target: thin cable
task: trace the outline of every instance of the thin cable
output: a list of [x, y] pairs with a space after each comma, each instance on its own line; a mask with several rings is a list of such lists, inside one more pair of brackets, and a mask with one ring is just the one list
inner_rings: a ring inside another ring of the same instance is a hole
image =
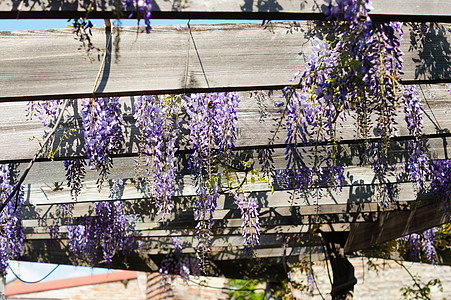
[[14, 275], [17, 279], [24, 283], [31, 284], [38, 283], [44, 280], [54, 272], [60, 265], [59, 263], [57, 266], [53, 269], [46, 275], [41, 279], [36, 281], [26, 281], [22, 279], [15, 273], [11, 267], [10, 265], [9, 268]]
[[[207, 77], [202, 61], [198, 50], [193, 36], [192, 33], [191, 28], [189, 23], [189, 21], [187, 25], [188, 27], [190, 36], [193, 43], [194, 48], [196, 52], [199, 62], [200, 65], [206, 82], [208, 88], [210, 88], [209, 82], [207, 78]], [[186, 90], [186, 87], [185, 88]]]

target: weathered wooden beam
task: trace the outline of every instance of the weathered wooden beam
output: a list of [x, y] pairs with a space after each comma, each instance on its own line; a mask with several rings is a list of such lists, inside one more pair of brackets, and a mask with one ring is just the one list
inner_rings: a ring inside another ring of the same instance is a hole
[[[451, 219], [443, 201], [437, 200], [425, 200], [417, 202], [409, 211], [394, 211], [382, 213], [377, 221], [359, 224], [352, 224], [350, 233], [345, 246], [345, 252], [350, 252], [360, 250], [413, 233], [418, 233], [430, 228], [446, 223], [450, 223]], [[450, 204], [448, 199], [446, 205], [448, 208]]]
[[[111, 55], [107, 55], [105, 67], [93, 94], [93, 88], [101, 63], [97, 62], [90, 63], [84, 51], [77, 50], [80, 46], [72, 31], [67, 29], [55, 30], [11, 32], [0, 32], [0, 79], [1, 101], [7, 101], [72, 98], [99, 96], [116, 96], [149, 94], [268, 89], [277, 89], [292, 84], [289, 80], [299, 70], [304, 68], [304, 60], [311, 52], [312, 36], [321, 35], [329, 30], [321, 25], [302, 22], [298, 23], [274, 23], [269, 30], [265, 30], [258, 24], [228, 24], [184, 26], [155, 26], [151, 33], [137, 35], [137, 28], [122, 28], [120, 39], [120, 59], [117, 63]], [[401, 48], [404, 53], [404, 73], [402, 80], [406, 82], [432, 82], [449, 81], [451, 70], [449, 66], [450, 40], [449, 25], [434, 23], [420, 44], [413, 48], [409, 39], [402, 40]], [[98, 47], [111, 49], [114, 37], [100, 29], [93, 29], [93, 43]], [[408, 32], [410, 27], [406, 25], [404, 30]]]
[[[28, 162], [40, 145], [37, 140], [29, 141], [32, 136], [42, 140], [45, 129], [36, 117], [30, 121], [26, 121], [26, 112], [27, 106], [25, 102], [0, 103], [0, 162]], [[275, 104], [286, 101], [281, 97], [281, 92], [276, 91], [265, 101], [267, 117], [261, 119], [259, 106], [255, 97], [250, 97], [248, 92], [240, 92], [240, 105], [237, 111], [238, 115], [236, 147], [246, 156], [257, 161], [256, 156], [251, 150], [266, 146], [273, 135], [272, 131], [276, 123], [273, 119], [281, 116]], [[450, 151], [451, 121], [448, 115], [448, 111], [451, 104], [451, 96], [443, 83], [432, 85], [419, 85], [422, 99], [424, 114], [424, 134], [430, 135], [430, 151], [432, 159], [446, 159]], [[57, 142], [69, 130], [76, 130], [69, 134], [69, 139], [63, 139], [61, 147], [56, 149], [55, 160], [83, 157], [85, 153], [80, 113], [81, 107], [79, 103], [73, 102], [59, 129], [57, 129]], [[360, 165], [364, 163], [361, 158], [365, 152], [363, 140], [356, 139], [356, 132], [353, 114], [351, 113], [339, 129], [339, 140], [340, 148], [338, 160], [338, 165]], [[134, 97], [125, 97], [120, 100], [124, 121], [124, 141], [116, 156], [136, 156], [139, 133], [134, 124]], [[398, 161], [404, 161], [408, 156], [407, 144], [406, 140], [414, 138], [409, 135], [404, 116], [403, 108], [400, 106], [396, 120], [397, 129], [392, 157]], [[286, 131], [282, 128], [275, 141], [274, 146], [276, 150], [274, 154], [275, 167], [279, 169], [285, 168]], [[32, 171], [39, 178], [47, 178], [55, 174], [62, 178], [65, 173], [61, 168], [62, 163], [37, 165], [33, 168], [41, 170], [37, 173]], [[115, 159], [115, 168], [119, 174], [117, 178], [134, 178], [133, 163], [134, 158], [126, 159]], [[181, 134], [178, 142], [179, 154], [182, 158], [188, 149], [186, 136]], [[378, 131], [372, 130], [368, 138], [377, 138]], [[44, 157], [39, 160], [49, 160]], [[90, 175], [93, 180], [95, 175]]]
[[[260, 19], [265, 20], [324, 19], [323, 13], [326, 7], [326, 3], [321, 1], [307, 0], [301, 2], [293, 0], [266, 1], [242, 0], [217, 1], [213, 0], [197, 0], [181, 1], [153, 0], [152, 5], [152, 18], [197, 19]], [[373, 20], [431, 21], [449, 21], [451, 10], [446, 0], [437, 0], [426, 2], [419, 0], [406, 0], [393, 2], [388, 0], [372, 0], [374, 9], [370, 10]], [[0, 2], [0, 18], [74, 18], [86, 15], [87, 8], [87, 2], [82, 0], [72, 1], [63, 0], [55, 2], [50, 0], [35, 2], [29, 1], [9, 0]], [[108, 0], [100, 3], [88, 14], [93, 18], [117, 18], [116, 1]], [[128, 17], [131, 10], [122, 13], [124, 17]]]
[[[293, 193], [293, 190], [284, 191], [283, 189], [279, 189], [272, 192], [270, 187], [265, 184], [249, 184], [249, 191], [252, 197], [256, 197], [259, 203], [265, 207], [287, 207], [303, 205], [346, 204], [368, 202], [378, 203], [377, 184], [360, 185], [360, 184], [346, 186], [341, 190], [336, 191], [326, 188], [313, 189], [301, 195]], [[34, 186], [27, 186], [25, 189], [25, 199], [35, 205], [42, 205], [71, 203], [76, 202], [71, 198], [69, 189], [55, 189], [51, 186], [38, 185]], [[99, 192], [96, 185], [93, 183], [86, 184], [79, 197], [79, 202], [107, 201], [113, 199], [109, 190], [105, 188]], [[149, 197], [148, 193], [140, 189], [135, 184], [131, 183], [123, 186], [120, 191], [121, 195], [119, 199], [124, 200], [145, 199], [145, 206], [154, 205], [154, 200], [147, 200]], [[411, 201], [422, 195], [416, 191], [414, 184], [407, 182], [397, 184], [397, 192], [396, 197], [401, 201]], [[191, 185], [187, 185], [183, 190], [177, 190], [175, 198], [180, 197], [180, 205], [181, 209], [194, 208], [195, 200], [191, 198], [195, 195], [195, 186]], [[234, 205], [232, 197], [227, 194], [221, 194], [218, 200], [218, 207], [223, 208], [230, 208]]]

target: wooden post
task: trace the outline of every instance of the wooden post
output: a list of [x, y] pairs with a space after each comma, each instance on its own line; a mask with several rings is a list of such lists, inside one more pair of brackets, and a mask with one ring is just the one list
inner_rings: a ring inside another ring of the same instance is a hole
[[354, 285], [358, 282], [354, 275], [354, 268], [347, 258], [344, 253], [344, 245], [346, 241], [348, 233], [346, 232], [333, 232], [331, 233], [323, 233], [322, 236], [324, 237], [325, 241], [328, 258], [330, 261], [332, 267], [333, 277], [333, 282], [331, 292], [332, 300], [349, 300], [353, 299]]

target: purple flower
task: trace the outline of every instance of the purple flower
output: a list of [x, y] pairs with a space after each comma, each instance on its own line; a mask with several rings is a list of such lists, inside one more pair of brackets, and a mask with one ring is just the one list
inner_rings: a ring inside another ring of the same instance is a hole
[[[21, 218], [21, 214], [24, 194], [21, 187], [18, 194], [11, 199], [3, 210], [0, 215], [0, 221], [2, 233], [0, 236], [0, 274], [5, 276], [9, 265], [9, 260], [16, 258], [21, 254], [25, 235], [24, 234]], [[1, 203], [4, 203], [14, 187], [10, 182], [10, 167], [6, 164], [0, 164], [0, 199]]]
[[255, 198], [250, 198], [246, 193], [240, 194], [235, 192], [234, 194], [235, 203], [240, 211], [243, 222], [241, 226], [243, 230], [244, 244], [247, 252], [251, 252], [255, 246], [259, 245], [260, 228], [259, 221], [259, 217], [257, 199]]
[[89, 160], [88, 164], [90, 168], [99, 172], [99, 178], [97, 182], [99, 189], [103, 183], [107, 178], [113, 163], [111, 155], [118, 149], [122, 142], [123, 137], [122, 132], [122, 124], [119, 97], [113, 98], [82, 99], [82, 110], [81, 114], [83, 121], [83, 129], [85, 142], [86, 154]]

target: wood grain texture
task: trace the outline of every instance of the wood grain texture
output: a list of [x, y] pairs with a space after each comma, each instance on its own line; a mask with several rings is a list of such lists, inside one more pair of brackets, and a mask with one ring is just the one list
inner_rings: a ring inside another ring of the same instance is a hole
[[[26, 121], [26, 112], [27, 106], [25, 102], [14, 102], [10, 103], [0, 103], [0, 162], [27, 162], [39, 147], [38, 140], [29, 141], [33, 136], [43, 141], [45, 129], [36, 117], [30, 121]], [[275, 91], [265, 102], [267, 117], [260, 119], [259, 106], [255, 97], [250, 97], [248, 92], [239, 92], [241, 100], [238, 110], [237, 136], [236, 147], [243, 156], [258, 161], [255, 152], [250, 151], [259, 147], [264, 147], [273, 136], [272, 130], [277, 123], [273, 119], [281, 116], [275, 105], [286, 100], [280, 98], [280, 92]], [[424, 114], [424, 133], [430, 136], [429, 141], [431, 157], [435, 159], [446, 159], [451, 150], [450, 143], [451, 120], [449, 110], [451, 103], [451, 96], [443, 83], [432, 85], [419, 85], [422, 99]], [[84, 144], [80, 113], [81, 108], [79, 103], [73, 102], [69, 108], [56, 135], [56, 142], [60, 141], [64, 133], [71, 129], [76, 131], [69, 133], [69, 140], [64, 139], [60, 148], [53, 146], [53, 151], [57, 150], [55, 154], [55, 160], [61, 160], [70, 157], [79, 158], [84, 156]], [[363, 142], [356, 139], [356, 128], [352, 111], [339, 129], [339, 138], [340, 148], [338, 160], [338, 164], [346, 166], [357, 165], [364, 163], [361, 158], [364, 154]], [[136, 156], [139, 133], [134, 124], [134, 97], [122, 97], [120, 102], [122, 106], [124, 139], [122, 146], [117, 152], [117, 156]], [[403, 107], [399, 107], [393, 149], [391, 157], [396, 161], [405, 161], [408, 156], [407, 143], [406, 139], [410, 137], [404, 118]], [[285, 156], [285, 149], [286, 131], [282, 128], [276, 138], [274, 144], [276, 150], [274, 154], [275, 168], [284, 169], [286, 165]], [[133, 167], [135, 158], [116, 158], [115, 163], [115, 171], [119, 175], [111, 178], [130, 178], [134, 177]], [[63, 163], [56, 162], [52, 164], [48, 163], [33, 167], [40, 170], [37, 176], [47, 177], [57, 174], [62, 178], [65, 173], [61, 168]], [[183, 151], [188, 150], [186, 133], [182, 132], [178, 139], [179, 157], [183, 158], [185, 154]], [[377, 130], [370, 130], [369, 138], [378, 138]], [[54, 182], [60, 180], [56, 178], [50, 181]], [[312, 147], [305, 147], [307, 151]], [[44, 156], [41, 160], [46, 160]], [[35, 175], [30, 174], [30, 178]], [[93, 180], [94, 176], [90, 175]]]
[[345, 246], [345, 252], [350, 252], [364, 249], [413, 233], [420, 233], [425, 230], [434, 227], [447, 223], [451, 221], [449, 213], [445, 207], [451, 205], [448, 199], [446, 204], [438, 200], [419, 201], [410, 211], [395, 211], [382, 213], [377, 221], [359, 224], [352, 224], [350, 233]]
[[[137, 28], [125, 28], [121, 31], [120, 54], [119, 62], [107, 54], [106, 65], [95, 92], [97, 96], [195, 92], [200, 91], [274, 89], [291, 84], [289, 80], [299, 70], [304, 69], [304, 61], [311, 52], [312, 35], [323, 38], [328, 29], [307, 22], [289, 23], [273, 23], [266, 31], [258, 24], [191, 25], [191, 34], [186, 25], [155, 26], [151, 33], [137, 35]], [[9, 32], [0, 32], [0, 50], [2, 54], [0, 61], [0, 101], [8, 101], [92, 97], [94, 83], [100, 67], [100, 62], [90, 62], [83, 51], [77, 50], [80, 45], [70, 30], [54, 30]], [[401, 78], [407, 82], [429, 81], [433, 82], [450, 80], [450, 25], [434, 23], [423, 41], [412, 46], [410, 39], [405, 38], [400, 46], [404, 54], [404, 74]], [[112, 49], [112, 39], [100, 28], [93, 30], [93, 42], [97, 47]], [[405, 25], [405, 32], [409, 32], [409, 26]]]
[[[324, 19], [323, 13], [326, 7], [325, 2], [318, 0], [305, 0], [301, 1], [291, 0], [258, 1], [250, 0], [189, 0], [185, 1], [175, 0], [152, 0], [152, 18], [197, 19], [268, 19], [272, 20], [285, 19]], [[451, 15], [451, 11], [448, 0], [423, 1], [419, 0], [399, 0], [395, 1], [383, 0], [372, 0], [374, 8], [370, 12], [374, 20], [401, 20], [410, 21], [443, 20]], [[58, 1], [51, 0], [27, 1], [22, 4], [20, 0], [10, 0], [0, 2], [0, 18], [71, 18], [82, 16], [86, 13], [86, 2], [81, 0], [71, 1], [64, 0]], [[91, 18], [116, 18], [116, 1], [105, 0], [90, 13]]]

